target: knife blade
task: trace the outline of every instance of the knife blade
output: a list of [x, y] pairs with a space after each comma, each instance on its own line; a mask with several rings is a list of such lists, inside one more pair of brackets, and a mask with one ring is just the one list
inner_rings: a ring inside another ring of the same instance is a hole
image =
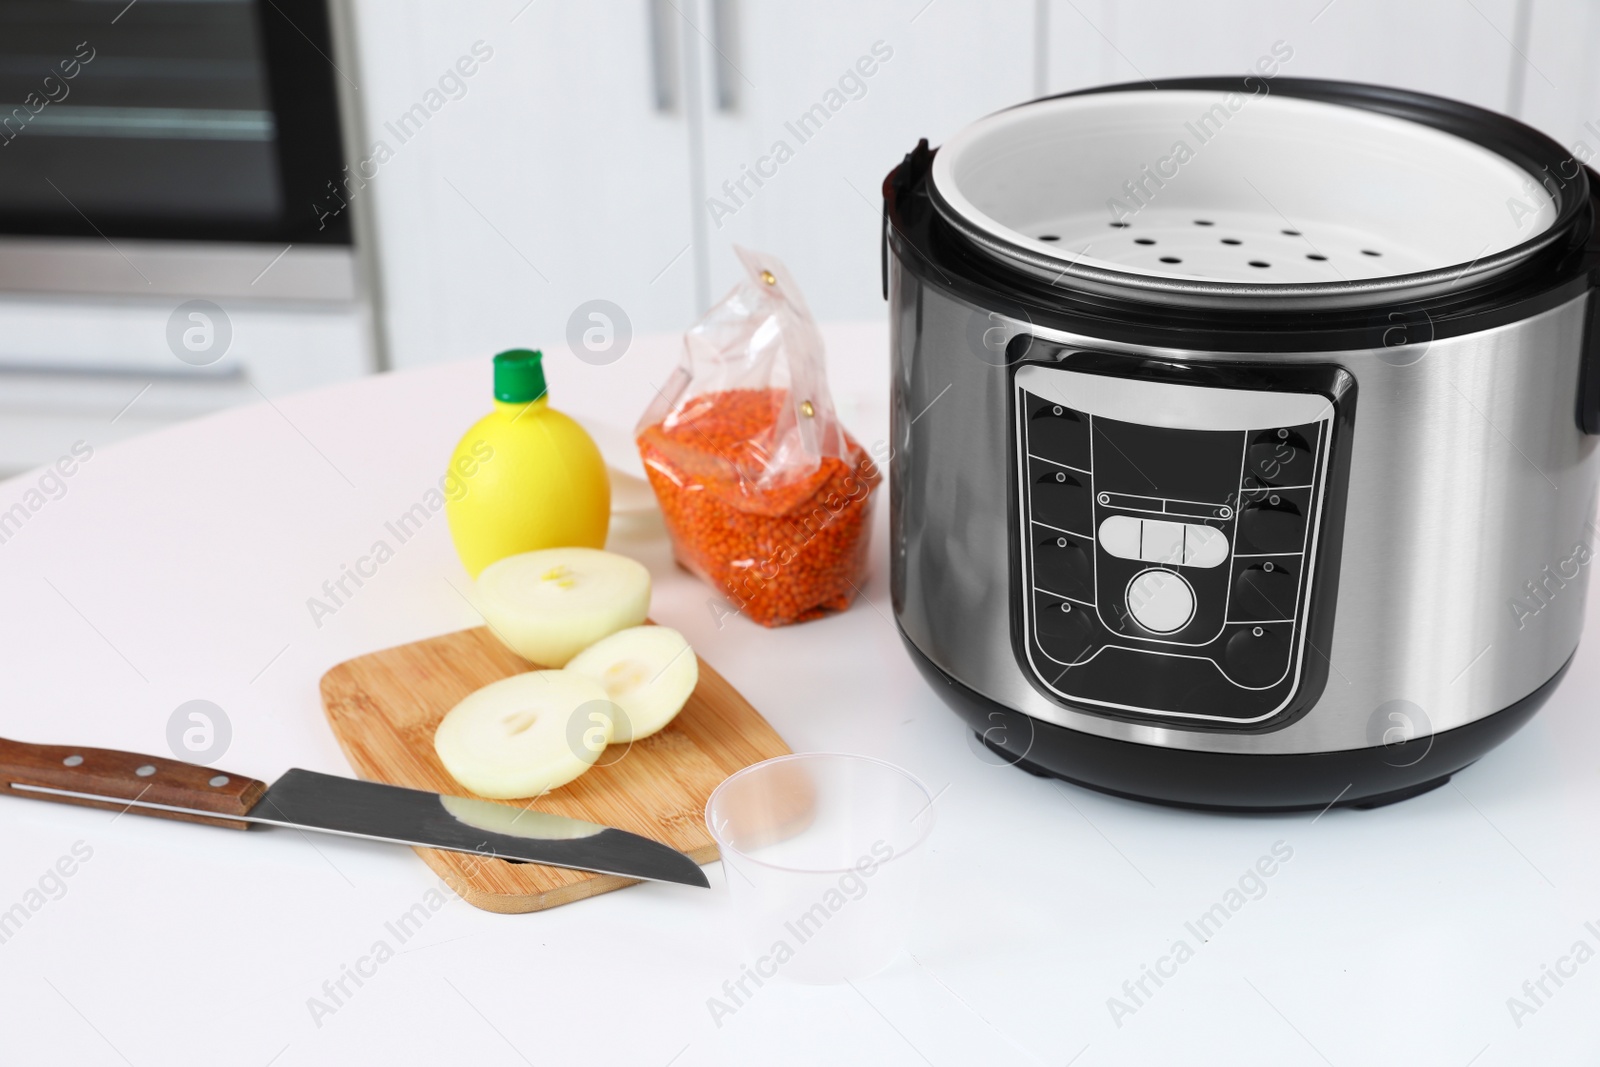
[[271, 785], [192, 764], [111, 750], [32, 745], [0, 738], [0, 782], [12, 795], [244, 829], [259, 825], [285, 827], [472, 854], [487, 857], [710, 888], [704, 872], [689, 856], [655, 840], [613, 827], [475, 798], [450, 796], [298, 769], [289, 770]]

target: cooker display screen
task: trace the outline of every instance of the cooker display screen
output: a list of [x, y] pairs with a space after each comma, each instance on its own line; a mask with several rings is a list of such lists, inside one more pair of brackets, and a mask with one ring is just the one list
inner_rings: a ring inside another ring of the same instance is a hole
[[1223, 503], [1230, 503], [1238, 491], [1243, 457], [1241, 435], [1236, 432], [1209, 432], [1134, 425], [1105, 418], [1093, 419], [1094, 471], [1097, 488], [1133, 495]]

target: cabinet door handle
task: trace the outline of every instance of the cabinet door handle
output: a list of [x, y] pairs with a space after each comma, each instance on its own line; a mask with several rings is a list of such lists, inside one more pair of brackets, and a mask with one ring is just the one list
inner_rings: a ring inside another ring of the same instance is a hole
[[675, 21], [677, 14], [671, 0], [647, 0], [648, 8], [650, 61], [651, 65], [651, 87], [654, 109], [659, 113], [672, 113], [678, 109], [678, 68]]
[[737, 66], [738, 41], [737, 0], [710, 0], [711, 30], [711, 45], [716, 54], [713, 60], [714, 78], [713, 82], [717, 111], [724, 113], [737, 112], [739, 103], [739, 74]]

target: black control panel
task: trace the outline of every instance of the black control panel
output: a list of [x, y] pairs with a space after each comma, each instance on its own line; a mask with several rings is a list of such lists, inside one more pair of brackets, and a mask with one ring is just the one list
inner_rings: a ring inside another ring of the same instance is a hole
[[1309, 601], [1318, 577], [1317, 556], [1336, 408], [1332, 399], [1313, 393], [1233, 389], [1111, 377], [1037, 366], [1018, 370], [1014, 387], [1023, 658], [1038, 685], [1071, 707], [1117, 714], [1240, 726], [1268, 722], [1288, 710], [1304, 677]]

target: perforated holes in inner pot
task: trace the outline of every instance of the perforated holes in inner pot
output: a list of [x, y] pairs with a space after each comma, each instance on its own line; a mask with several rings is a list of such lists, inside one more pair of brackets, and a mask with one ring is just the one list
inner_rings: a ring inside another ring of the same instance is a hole
[[[1485, 261], [1550, 229], [1558, 212], [1527, 171], [1489, 149], [1418, 123], [1358, 108], [1297, 98], [1184, 90], [1142, 90], [1055, 98], [998, 113], [969, 126], [944, 145], [934, 160], [932, 178], [943, 212], [976, 236], [988, 253], [1034, 267], [1050, 259], [1066, 268], [1110, 271], [1146, 279], [1298, 287], [1393, 279]], [[1518, 218], [1504, 207], [1510, 198], [1530, 202], [1535, 210]]]

